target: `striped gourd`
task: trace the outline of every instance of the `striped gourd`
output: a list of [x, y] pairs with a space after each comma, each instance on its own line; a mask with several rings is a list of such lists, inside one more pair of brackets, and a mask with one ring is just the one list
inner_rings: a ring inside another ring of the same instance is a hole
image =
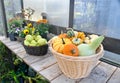
[[73, 30], [71, 29], [70, 28], [67, 32], [67, 36], [70, 37], [70, 38], [75, 36], [75, 34]]

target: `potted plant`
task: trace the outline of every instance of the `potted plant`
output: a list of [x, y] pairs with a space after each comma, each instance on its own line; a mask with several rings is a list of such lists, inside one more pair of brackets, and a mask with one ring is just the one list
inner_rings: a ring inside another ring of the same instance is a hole
[[18, 36], [20, 30], [21, 30], [23, 22], [23, 19], [16, 17], [15, 17], [9, 20], [9, 26], [8, 30], [9, 36], [11, 41], [15, 41], [16, 40], [15, 36]]
[[36, 23], [35, 27], [36, 29], [42, 37], [47, 39], [47, 35], [49, 28], [48, 20], [46, 19], [41, 19], [43, 20], [38, 20]]

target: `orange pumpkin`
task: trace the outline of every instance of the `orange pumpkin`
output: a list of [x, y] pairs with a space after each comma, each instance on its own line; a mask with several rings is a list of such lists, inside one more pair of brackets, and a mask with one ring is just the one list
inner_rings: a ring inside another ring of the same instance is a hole
[[78, 56], [79, 55], [79, 51], [77, 47], [78, 46], [76, 46], [73, 44], [67, 44], [64, 46], [63, 53], [64, 54], [70, 56]]
[[61, 38], [57, 37], [59, 38], [55, 38], [53, 44], [53, 49], [58, 52], [61, 53], [63, 52], [64, 45], [72, 43], [68, 38]]
[[58, 37], [63, 38], [67, 38], [67, 34], [65, 33], [60, 34]]

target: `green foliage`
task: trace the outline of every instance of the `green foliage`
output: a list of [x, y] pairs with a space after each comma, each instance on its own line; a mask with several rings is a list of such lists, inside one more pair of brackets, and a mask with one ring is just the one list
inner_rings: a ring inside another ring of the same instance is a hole
[[[0, 83], [3, 79], [1, 78], [9, 72], [9, 71], [13, 69], [12, 65], [13, 66], [14, 65], [10, 62], [12, 62], [12, 60], [11, 56], [14, 56], [12, 55], [10, 56], [8, 52], [9, 52], [9, 51], [1, 41], [0, 43]], [[4, 78], [5, 80], [5, 82], [3, 83], [10, 83], [8, 82], [12, 79], [11, 78], [7, 78], [8, 77]], [[6, 82], [6, 80], [7, 80], [7, 81]]]
[[[46, 79], [39, 75], [37, 74], [36, 76], [36, 72], [34, 76], [31, 76], [27, 74], [28, 72], [28, 67], [23, 61], [23, 60], [17, 57], [15, 57], [17, 56], [13, 54], [10, 56], [8, 52], [9, 52], [8, 50], [2, 42], [0, 42], [0, 83], [4, 80], [4, 83], [11, 83], [9, 82], [14, 83], [20, 83], [19, 78], [21, 77], [25, 79], [25, 81], [28, 81], [26, 82], [31, 83], [29, 82], [33, 83], [33, 81], [36, 83], [49, 83]], [[8, 57], [12, 57], [12, 60], [11, 61], [13, 61], [12, 64], [10, 62], [10, 58]], [[11, 68], [11, 65], [13, 64], [14, 64], [14, 68]]]
[[22, 27], [23, 21], [23, 19], [15, 17], [16, 18], [13, 18], [10, 20], [9, 21], [8, 25], [9, 24], [8, 32], [11, 33], [18, 33], [19, 32], [21, 27]]
[[45, 23], [39, 23], [41, 24], [37, 24], [35, 27], [37, 31], [38, 31], [40, 35], [42, 35], [46, 33], [48, 33], [49, 28], [49, 24]]
[[40, 75], [36, 74], [36, 76], [34, 77], [25, 76], [23, 73], [23, 78], [29, 83], [34, 83], [32, 82], [39, 83], [49, 83], [47, 80]]
[[0, 41], [0, 69], [1, 67], [0, 72], [0, 77], [5, 73], [9, 71], [10, 69], [10, 65], [9, 61], [7, 57], [8, 57], [8, 52], [6, 51], [7, 49]]
[[19, 37], [24, 38], [25, 38], [26, 35], [25, 35], [23, 31], [20, 31], [19, 33]]

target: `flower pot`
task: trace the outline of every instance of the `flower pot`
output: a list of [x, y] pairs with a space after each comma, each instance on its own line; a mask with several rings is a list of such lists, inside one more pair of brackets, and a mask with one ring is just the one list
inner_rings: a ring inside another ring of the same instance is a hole
[[22, 42], [26, 39], [25, 38], [17, 37], [16, 36], [17, 41]]
[[49, 43], [50, 44], [49, 48], [51, 52], [52, 52], [54, 56], [57, 60], [58, 66], [59, 64], [59, 67], [63, 73], [65, 75], [70, 78], [75, 79], [84, 78], [88, 76], [92, 70], [96, 65], [98, 61], [103, 55], [104, 53], [102, 44], [98, 49], [97, 48], [96, 54], [88, 56], [81, 56], [77, 57], [69, 56], [56, 52], [52, 47], [52, 40], [50, 40]]
[[48, 39], [47, 38], [47, 33], [43, 33], [42, 35], [41, 33], [42, 38]]
[[15, 33], [10, 33], [9, 36], [11, 41], [16, 41], [17, 40], [15, 36], [16, 36]]

